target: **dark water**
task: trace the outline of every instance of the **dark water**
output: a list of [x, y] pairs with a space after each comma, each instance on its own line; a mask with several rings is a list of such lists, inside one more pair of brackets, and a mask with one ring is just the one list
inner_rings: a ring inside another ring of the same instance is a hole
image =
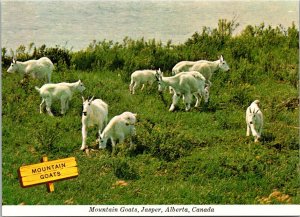
[[258, 25], [263, 22], [268, 25], [276, 26], [280, 24], [287, 28], [293, 21], [299, 26], [298, 18], [299, 14], [298, 1], [212, 1], [126, 1], [111, 1], [107, 0], [91, 1], [49, 1], [15, 1], [7, 0], [1, 2], [2, 17], [1, 34], [2, 47], [15, 49], [22, 44], [28, 46], [32, 41], [37, 46], [45, 44], [49, 47], [57, 45], [62, 46], [76, 50], [86, 48], [88, 44], [94, 40], [100, 41], [104, 39], [116, 41], [121, 41], [127, 36], [134, 39], [142, 38], [149, 39], [154, 38], [163, 42], [170, 40], [174, 43], [183, 43], [196, 31], [201, 31], [203, 26], [216, 27], [219, 19], [224, 18], [231, 20], [235, 17], [240, 25], [236, 32], [236, 34], [248, 24], [254, 25]]

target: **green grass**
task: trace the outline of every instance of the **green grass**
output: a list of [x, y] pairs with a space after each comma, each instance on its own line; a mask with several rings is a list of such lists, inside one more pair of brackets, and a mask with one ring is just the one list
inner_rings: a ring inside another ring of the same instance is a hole
[[[94, 150], [89, 157], [78, 149], [81, 147], [81, 116], [82, 102], [80, 94], [75, 95], [65, 116], [59, 115], [60, 103], [53, 105], [54, 117], [39, 113], [40, 98], [33, 86], [41, 86], [41, 82], [35, 80], [25, 84], [20, 83], [20, 76], [2, 73], [2, 88], [3, 105], [2, 109], [3, 205], [10, 205], [24, 203], [29, 205], [44, 204], [57, 205], [62, 204], [259, 204], [262, 197], [267, 197], [276, 189], [291, 198], [290, 203], [300, 204], [298, 171], [299, 165], [299, 136], [298, 109], [281, 106], [282, 102], [299, 96], [297, 90], [288, 83], [265, 78], [254, 84], [233, 84], [229, 82], [224, 84], [215, 76], [211, 90], [211, 102], [207, 109], [200, 108], [185, 112], [181, 100], [178, 111], [168, 112], [172, 97], [167, 92], [160, 96], [155, 87], [147, 88], [142, 92], [138, 90], [136, 95], [131, 95], [128, 88], [129, 82], [125, 80], [122, 71], [82, 71], [64, 70], [53, 74], [53, 82], [82, 80], [87, 88], [84, 97], [100, 98], [109, 104], [109, 119], [125, 111], [138, 113], [137, 135], [134, 139], [134, 146], [131, 150], [128, 143], [118, 145], [115, 155], [111, 155], [111, 148], [99, 151], [95, 142], [97, 129], [89, 130], [87, 143]], [[20, 166], [30, 164], [38, 163], [43, 155], [47, 155], [49, 160], [74, 156], [78, 160], [79, 176], [74, 179], [56, 182], [54, 193], [47, 193], [45, 185], [41, 185], [24, 189], [20, 187], [17, 171]], [[246, 138], [245, 109], [256, 98], [261, 99], [265, 122], [263, 141], [257, 144], [253, 142], [253, 138]], [[117, 180], [126, 180], [128, 186], [115, 186]], [[271, 203], [279, 204], [288, 202], [275, 199]]]

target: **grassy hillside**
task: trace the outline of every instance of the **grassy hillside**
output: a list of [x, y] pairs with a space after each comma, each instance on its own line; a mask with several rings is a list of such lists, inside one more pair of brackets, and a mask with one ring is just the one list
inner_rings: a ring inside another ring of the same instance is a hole
[[[104, 59], [96, 56], [104, 46], [103, 44], [78, 52], [66, 52], [70, 57], [70, 66], [59, 60], [56, 66], [57, 70], [53, 73], [53, 82], [82, 80], [86, 86], [85, 97], [92, 96], [103, 99], [109, 106], [109, 118], [126, 111], [138, 113], [137, 135], [134, 139], [134, 147], [130, 148], [128, 142], [118, 145], [116, 153], [112, 155], [110, 146], [104, 150], [97, 149], [95, 129], [88, 131], [88, 145], [94, 149], [89, 156], [79, 150], [81, 146], [81, 116], [82, 102], [80, 93], [74, 96], [70, 108], [65, 116], [59, 115], [60, 103], [53, 105], [55, 117], [39, 113], [40, 98], [34, 87], [43, 85], [41, 81], [20, 82], [21, 76], [6, 73], [7, 65], [3, 64], [2, 83], [2, 150], [3, 204], [93, 204], [267, 204], [299, 204], [299, 157], [298, 76], [298, 47], [288, 35], [277, 35], [285, 40], [280, 44], [275, 44], [276, 36], [262, 47], [254, 42], [266, 36], [264, 30], [262, 35], [251, 35], [251, 27], [238, 37], [225, 36], [219, 47], [211, 47], [211, 53], [205, 51], [207, 43], [215, 43], [221, 38], [215, 38], [214, 33], [197, 33], [183, 45], [173, 46], [140, 41], [142, 45], [112, 45], [106, 49], [109, 54], [117, 53], [125, 55], [142, 46], [144, 53], [140, 52], [133, 56], [130, 65], [126, 56], [120, 57], [119, 67], [111, 68], [109, 64], [109, 58], [115, 67], [117, 64], [115, 57], [107, 57], [105, 64], [101, 65], [99, 61]], [[217, 50], [223, 53], [226, 60], [231, 68], [231, 72], [218, 72], [213, 76], [210, 102], [207, 107], [194, 108], [189, 112], [185, 112], [183, 102], [174, 113], [168, 112], [172, 96], [166, 92], [162, 95], [158, 94], [157, 85], [131, 96], [128, 89], [130, 72], [143, 63], [145, 68], [157, 67], [151, 61], [161, 67], [166, 74], [171, 72], [173, 57], [191, 59], [196, 58], [217, 59], [214, 55]], [[56, 182], [54, 193], [48, 194], [44, 185], [24, 189], [20, 187], [17, 171], [21, 165], [38, 163], [43, 155], [47, 155], [49, 160], [75, 156], [78, 162], [79, 176], [74, 179]], [[256, 144], [251, 136], [246, 138], [245, 109], [254, 99], [260, 99], [265, 120], [262, 142]], [[79, 68], [79, 57], [88, 56], [93, 60], [87, 68]], [[149, 56], [149, 63], [144, 58], [151, 47], [156, 50], [155, 54]], [[159, 58], [166, 58], [163, 64], [157, 62]], [[125, 186], [117, 183], [121, 180], [125, 180]], [[199, 53], [195, 53], [196, 48], [200, 48]], [[21, 51], [20, 56], [27, 54]], [[253, 44], [243, 43], [247, 41]]]

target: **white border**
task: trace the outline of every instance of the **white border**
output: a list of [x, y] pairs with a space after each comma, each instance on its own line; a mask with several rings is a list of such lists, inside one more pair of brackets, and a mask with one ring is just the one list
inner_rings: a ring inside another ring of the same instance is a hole
[[[43, 205], [3, 205], [2, 208], [2, 216], [142, 216], [216, 216], [300, 216], [300, 205], [132, 205], [84, 205], [76, 206], [61, 205], [57, 206]], [[2, 139], [0, 135], [0, 165], [2, 165]], [[155, 210], [162, 209], [157, 212], [141, 212], [145, 208]], [[177, 211], [166, 212], [167, 208], [172, 208], [183, 211]], [[0, 93], [0, 114], [2, 111], [2, 96]], [[2, 180], [2, 169], [0, 166], [0, 186], [2, 186], [1, 180]], [[95, 207], [95, 210], [105, 210], [98, 212], [90, 212], [91, 208]], [[2, 80], [0, 77], [0, 89], [2, 89]], [[133, 212], [124, 211], [126, 212], [120, 211], [124, 209], [131, 210]], [[0, 201], [2, 205], [2, 193], [0, 194]], [[246, 0], [231, 0], [234, 1], [248, 1]], [[0, 33], [0, 46], [2, 41]], [[275, 1], [287, 1], [285, 0], [272, 0]], [[31, 1], [42, 1], [40, 0], [28, 0]], [[263, 2], [268, 0], [257, 0]], [[215, 0], [218, 1], [228, 1], [226, 0]], [[0, 5], [0, 11], [2, 11], [1, 4]], [[1, 65], [0, 66], [0, 72], [2, 72]], [[1, 126], [2, 121], [0, 121], [0, 130]], [[19, 2], [24, 0], [15, 0]], [[299, 0], [290, 0], [294, 2]], [[1, 0], [4, 1], [12, 1], [10, 0]], [[192, 210], [200, 210], [198, 212]], [[64, 2], [69, 0], [63, 0]], [[187, 212], [183, 210], [189, 210]]]
[[[300, 205], [82, 205], [78, 206], [66, 205], [55, 206], [45, 205], [4, 205], [2, 208], [2, 215], [5, 216], [265, 216], [263, 215], [272, 216], [300, 216]], [[148, 213], [142, 210], [148, 209]], [[167, 210], [169, 207], [169, 213]]]

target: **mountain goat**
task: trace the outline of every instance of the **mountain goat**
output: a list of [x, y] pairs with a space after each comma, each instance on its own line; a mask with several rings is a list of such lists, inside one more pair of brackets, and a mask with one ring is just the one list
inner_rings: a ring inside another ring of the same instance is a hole
[[71, 83], [66, 83], [66, 82], [54, 84], [50, 83], [51, 84], [44, 84], [41, 88], [37, 87], [34, 88], [39, 92], [39, 93], [42, 98], [42, 101], [40, 105], [40, 113], [43, 113], [43, 104], [46, 103], [46, 109], [49, 115], [53, 116], [51, 109], [52, 101], [57, 99], [61, 101], [61, 114], [65, 114], [66, 111], [69, 107], [69, 102], [72, 98], [73, 93], [76, 91], [82, 92], [86, 89], [85, 88], [83, 84], [79, 79], [77, 82]]
[[85, 100], [83, 96], [82, 98], [83, 102], [82, 121], [82, 145], [80, 149], [80, 150], [84, 150], [89, 147], [86, 145], [87, 131], [89, 127], [97, 126], [99, 135], [100, 137], [101, 132], [108, 121], [108, 106], [105, 102], [100, 99], [94, 99], [93, 101], [94, 96], [90, 99]]
[[180, 72], [190, 71], [188, 70], [198, 61], [181, 61], [177, 63], [172, 69], [172, 75], [175, 75], [179, 73]]
[[126, 137], [130, 135], [130, 142], [132, 145], [132, 136], [136, 136], [136, 131], [135, 127], [136, 119], [137, 114], [136, 114], [129, 112], [125, 112], [112, 118], [108, 124], [104, 129], [100, 136], [99, 148], [106, 148], [107, 140], [111, 139], [113, 150], [115, 149], [116, 142], [119, 141], [119, 143], [123, 143]]
[[221, 55], [219, 59], [215, 61], [212, 61], [202, 60], [194, 62], [188, 61], [183, 61], [176, 64], [172, 70], [172, 73], [176, 74], [183, 71], [197, 71], [201, 73], [206, 79], [206, 83], [207, 82], [209, 86], [211, 86], [211, 82], [210, 81], [213, 74], [213, 73], [219, 69], [223, 71], [227, 71], [230, 70], [230, 69], [227, 63], [224, 59], [222, 55]]
[[45, 79], [46, 82], [50, 83], [51, 81], [51, 76], [53, 69], [54, 71], [54, 66], [50, 59], [46, 57], [43, 57], [37, 60], [30, 60], [23, 62], [17, 61], [13, 59], [13, 60], [10, 66], [6, 72], [11, 73], [18, 72], [24, 75], [29, 75], [33, 77], [34, 78], [41, 79]]
[[142, 89], [143, 91], [145, 84], [149, 83], [148, 84], [152, 85], [156, 80], [155, 74], [158, 72], [159, 73], [161, 73], [160, 68], [157, 72], [157, 70], [138, 70], [132, 73], [131, 76], [131, 82], [129, 86], [130, 93], [135, 94], [135, 89], [142, 85], [141, 91]]
[[[194, 71], [192, 72], [183, 72], [170, 77], [163, 77], [162, 75], [158, 74], [156, 75], [159, 86], [159, 91], [161, 92], [164, 88], [169, 86], [174, 90], [173, 99], [172, 103], [169, 109], [169, 111], [174, 111], [175, 107], [177, 104], [181, 96], [183, 96], [183, 98], [185, 105], [185, 109], [187, 112], [190, 108], [190, 105], [192, 100], [192, 96], [193, 94], [196, 98], [196, 102], [195, 107], [198, 107], [200, 103], [201, 96], [208, 97], [208, 94], [205, 93], [205, 78], [198, 72]], [[207, 102], [209, 98], [205, 98], [205, 102]]]
[[246, 136], [250, 136], [250, 132], [251, 130], [251, 134], [255, 137], [255, 142], [258, 142], [261, 136], [263, 125], [263, 115], [259, 107], [260, 103], [260, 101], [259, 100], [255, 100], [255, 101], [251, 103], [251, 105], [247, 108], [246, 113], [246, 119], [247, 129]]

